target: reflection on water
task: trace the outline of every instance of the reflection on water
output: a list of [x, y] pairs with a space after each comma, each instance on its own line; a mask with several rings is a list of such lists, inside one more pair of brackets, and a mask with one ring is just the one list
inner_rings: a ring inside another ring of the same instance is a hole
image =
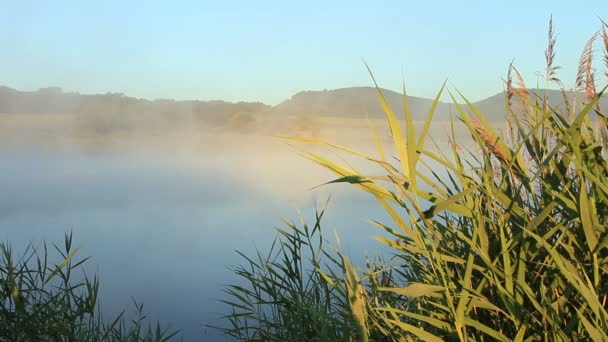
[[234, 250], [250, 251], [268, 246], [274, 236], [273, 226], [278, 224], [277, 214], [290, 218], [297, 218], [296, 208], [311, 219], [315, 203], [322, 205], [330, 192], [333, 196], [327, 215], [325, 230], [332, 237], [334, 229], [340, 234], [344, 250], [361, 261], [366, 250], [372, 253], [380, 246], [368, 237], [380, 233], [365, 221], [370, 217], [384, 219], [373, 200], [364, 194], [349, 190], [343, 185], [334, 185], [308, 192], [311, 187], [333, 179], [331, 175], [274, 140], [267, 139], [261, 142], [237, 144], [216, 149], [200, 150], [177, 148], [170, 150], [119, 149], [87, 151], [69, 147], [60, 149], [22, 148], [3, 149], [0, 153], [0, 184], [3, 194], [0, 198], [0, 240], [9, 242], [19, 251], [31, 242], [37, 247], [44, 240], [61, 244], [64, 232], [73, 231], [76, 242], [81, 244], [80, 256], [93, 256], [88, 263], [89, 272], [97, 272], [101, 279], [101, 300], [106, 311], [112, 315], [130, 305], [132, 297], [143, 303], [148, 316], [183, 329], [185, 340], [220, 339], [216, 332], [205, 330], [203, 325], [211, 323], [224, 308], [217, 300], [222, 297], [221, 287], [235, 279], [225, 266], [242, 262]]

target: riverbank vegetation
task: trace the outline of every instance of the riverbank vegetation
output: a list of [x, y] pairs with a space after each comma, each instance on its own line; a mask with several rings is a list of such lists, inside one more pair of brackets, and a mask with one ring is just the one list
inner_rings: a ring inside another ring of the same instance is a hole
[[83, 266], [87, 259], [78, 259], [76, 255], [78, 248], [73, 246], [72, 234], [66, 234], [63, 245], [51, 245], [44, 244], [38, 249], [30, 246], [18, 257], [9, 244], [0, 243], [0, 307], [0, 341], [143, 341], [147, 342], [177, 340], [179, 332], [163, 327], [157, 322], [152, 322], [144, 316], [143, 305], [134, 302], [135, 315], [123, 312], [115, 317], [109, 317], [102, 314], [99, 302], [99, 279], [95, 276], [89, 277], [84, 271]]
[[[270, 251], [251, 257], [243, 254], [245, 264], [234, 269], [242, 282], [226, 288], [228, 311], [222, 331], [235, 339], [308, 341], [313, 340], [497, 340], [504, 341], [559, 340], [608, 340], [608, 163], [607, 159], [608, 117], [598, 103], [606, 88], [599, 86], [608, 75], [608, 26], [602, 21], [601, 29], [584, 45], [572, 93], [565, 90], [557, 72], [554, 29], [550, 21], [544, 74], [547, 85], [560, 87], [564, 99], [558, 106], [539, 93], [531, 92], [517, 68], [511, 64], [505, 82], [506, 126], [499, 131], [490, 125], [482, 113], [459, 92], [448, 92], [455, 109], [455, 118], [466, 126], [474, 144], [466, 148], [453, 139], [449, 150], [432, 149], [428, 133], [437, 103], [446, 89], [441, 88], [421, 130], [415, 130], [404, 86], [403, 106], [405, 130], [378, 87], [378, 97], [383, 106], [394, 144], [388, 151], [378, 142], [376, 155], [365, 154], [321, 140], [285, 138], [300, 154], [337, 175], [333, 183], [349, 183], [372, 196], [393, 220], [372, 223], [389, 236], [376, 239], [392, 251], [391, 255], [367, 261], [367, 265], [353, 265], [339, 249], [326, 246], [321, 231], [322, 210], [312, 226], [287, 222]], [[319, 145], [364, 159], [383, 171], [379, 174], [365, 174], [313, 152], [310, 145]], [[597, 44], [602, 50], [601, 74], [593, 64]]]

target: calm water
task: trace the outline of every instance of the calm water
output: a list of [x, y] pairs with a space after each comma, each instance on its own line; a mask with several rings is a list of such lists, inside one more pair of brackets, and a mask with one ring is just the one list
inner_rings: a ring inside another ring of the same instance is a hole
[[330, 193], [333, 197], [327, 215], [325, 230], [331, 237], [335, 229], [341, 236], [343, 247], [356, 260], [362, 260], [366, 250], [373, 254], [380, 246], [368, 237], [381, 233], [365, 221], [369, 218], [384, 218], [370, 196], [346, 189], [347, 185], [335, 185], [313, 191], [307, 189], [334, 178], [328, 172], [289, 151], [271, 148], [269, 152], [262, 147], [251, 145], [240, 148], [225, 148], [220, 153], [155, 151], [151, 149], [115, 149], [88, 151], [77, 148], [9, 148], [0, 152], [0, 240], [9, 242], [20, 251], [30, 242], [39, 247], [43, 240], [60, 244], [66, 231], [72, 231], [81, 257], [92, 256], [86, 270], [100, 274], [102, 306], [111, 315], [125, 308], [131, 309], [131, 297], [144, 304], [144, 310], [150, 317], [183, 329], [185, 340], [218, 340], [222, 337], [202, 325], [212, 323], [224, 307], [217, 301], [222, 297], [221, 286], [236, 280], [226, 267], [242, 262], [234, 250], [251, 252], [256, 248], [266, 249], [274, 235], [273, 226], [280, 224], [276, 215], [297, 219], [296, 209], [300, 209], [305, 217], [312, 218], [315, 203], [322, 204]]

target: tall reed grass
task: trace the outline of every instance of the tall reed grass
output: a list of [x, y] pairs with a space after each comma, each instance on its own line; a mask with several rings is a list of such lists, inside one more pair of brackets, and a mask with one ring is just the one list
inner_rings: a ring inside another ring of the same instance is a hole
[[[96, 276], [88, 277], [82, 268], [87, 259], [76, 260], [77, 248], [73, 248], [72, 234], [66, 234], [63, 246], [53, 245], [49, 247], [45, 242], [40, 250], [29, 246], [21, 257], [17, 259], [10, 245], [0, 242], [0, 341], [100, 341], [159, 342], [179, 339], [178, 332], [161, 327], [159, 323], [153, 324], [145, 317], [142, 304], [134, 303], [135, 319], [127, 320], [124, 312], [113, 318], [104, 317], [99, 306], [99, 281]], [[60, 260], [59, 264], [52, 263], [51, 250], [55, 250]]]
[[[392, 249], [392, 255], [360, 267], [353, 266], [339, 250], [327, 250], [321, 243], [320, 214], [313, 229], [288, 224], [270, 254], [250, 258], [244, 255], [247, 265], [234, 270], [245, 283], [227, 288], [229, 313], [226, 317], [232, 325], [221, 329], [230, 336], [245, 340], [421, 340], [428, 341], [461, 340], [533, 341], [538, 340], [608, 340], [608, 164], [607, 160], [608, 120], [598, 102], [605, 89], [597, 90], [597, 73], [593, 66], [594, 44], [601, 38], [605, 68], [608, 78], [608, 26], [603, 21], [600, 31], [591, 37], [583, 49], [573, 92], [567, 92], [557, 74], [554, 31], [552, 19], [549, 26], [545, 76], [548, 85], [556, 85], [562, 90], [563, 103], [558, 106], [545, 95], [532, 92], [517, 69], [509, 65], [505, 94], [506, 126], [501, 132], [490, 126], [484, 115], [460, 93], [449, 92], [457, 115], [472, 137], [473, 147], [467, 149], [453, 141], [449, 150], [437, 151], [427, 148], [428, 134], [436, 106], [445, 89], [441, 87], [421, 130], [416, 131], [404, 86], [403, 106], [405, 131], [376, 84], [394, 144], [395, 158], [390, 160], [379, 141], [377, 157], [319, 140], [290, 138], [302, 155], [337, 175], [335, 182], [349, 183], [370, 194], [389, 214], [393, 221], [374, 224], [389, 235], [376, 240]], [[368, 175], [301, 147], [301, 143], [321, 145], [362, 158], [380, 167], [384, 174]], [[439, 173], [431, 163], [445, 168], [445, 173]]]
[[[284, 228], [278, 228], [279, 235], [275, 240], [268, 253], [258, 253], [253, 259], [240, 253], [247, 262], [243, 265], [232, 269], [247, 286], [231, 285], [225, 291], [229, 298], [224, 302], [231, 307], [231, 312], [224, 317], [230, 324], [226, 327], [216, 327], [231, 337], [253, 341], [286, 340], [308, 341], [313, 340], [340, 340], [357, 333], [357, 326], [353, 324], [350, 311], [345, 309], [348, 305], [348, 299], [344, 292], [344, 288], [323, 274], [320, 269], [326, 269], [327, 263], [336, 268], [343, 268], [344, 259], [336, 259], [324, 242], [320, 223], [326, 209], [316, 212], [314, 225], [310, 226], [302, 219], [300, 226], [283, 219]], [[342, 279], [335, 278], [344, 286]]]

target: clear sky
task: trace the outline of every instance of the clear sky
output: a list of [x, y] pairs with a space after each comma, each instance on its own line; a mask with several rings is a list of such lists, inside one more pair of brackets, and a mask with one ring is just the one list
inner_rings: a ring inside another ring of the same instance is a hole
[[397, 90], [401, 88], [402, 68], [410, 95], [432, 97], [444, 79], [473, 100], [492, 95], [504, 89], [500, 78], [505, 75], [509, 62], [513, 59], [532, 87], [537, 83], [536, 71], [543, 71], [548, 19], [552, 13], [558, 34], [557, 63], [563, 66], [560, 74], [569, 86], [574, 76], [581, 49], [590, 35], [600, 28], [599, 17], [608, 20], [608, 1], [535, 1], [531, 0], [491, 1], [288, 1], [196, 1], [60, 0], [54, 1], [0, 0], [0, 83], [23, 90], [32, 90], [48, 86], [59, 86], [66, 90], [87, 93], [121, 92], [135, 97], [243, 101], [261, 101], [273, 105], [302, 90], [315, 90], [372, 85], [361, 59], [369, 63], [382, 87]]

